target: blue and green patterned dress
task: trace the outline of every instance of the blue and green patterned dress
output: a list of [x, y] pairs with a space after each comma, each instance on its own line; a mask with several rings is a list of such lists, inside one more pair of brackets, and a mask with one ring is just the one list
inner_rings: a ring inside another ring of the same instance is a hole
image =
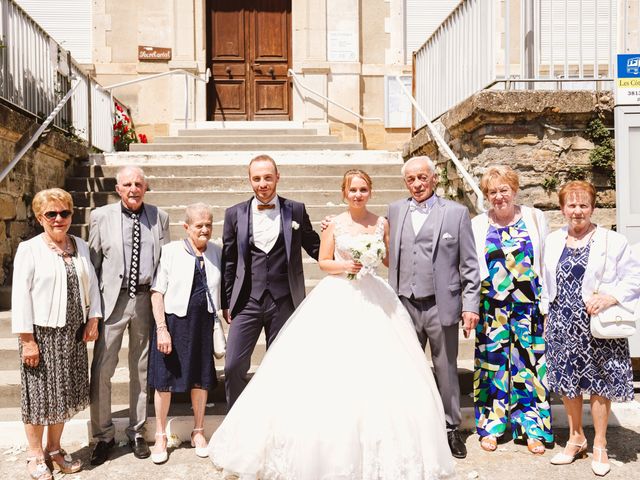
[[476, 329], [474, 383], [474, 400], [477, 431], [481, 437], [491, 435], [499, 437], [506, 431], [507, 421], [511, 421], [513, 439], [532, 438], [548, 443], [553, 441], [546, 375], [545, 344], [543, 336], [543, 316], [539, 310], [541, 287], [540, 282], [533, 268], [533, 246], [524, 221], [520, 220], [514, 224], [504, 227], [490, 226], [486, 237], [485, 254], [490, 276], [482, 281], [480, 311], [480, 321]]

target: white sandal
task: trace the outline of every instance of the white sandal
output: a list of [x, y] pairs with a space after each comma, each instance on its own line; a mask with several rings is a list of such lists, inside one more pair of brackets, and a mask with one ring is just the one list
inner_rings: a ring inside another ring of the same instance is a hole
[[[168, 454], [167, 447], [166, 445], [164, 451], [157, 453], [151, 453], [151, 459], [154, 464], [160, 464], [165, 463], [168, 459]], [[157, 437], [162, 437], [166, 438], [166, 433], [157, 433], [155, 434], [156, 440], [156, 444], [157, 442]], [[154, 447], [155, 449], [155, 444]]]
[[567, 446], [574, 446], [579, 447], [578, 451], [573, 454], [574, 455], [569, 455], [563, 452], [558, 453], [551, 459], [550, 463], [554, 465], [565, 465], [573, 463], [577, 459], [586, 457], [587, 440], [586, 439], [580, 444], [568, 441], [565, 446], [565, 450]]
[[197, 456], [202, 458], [206, 458], [209, 456], [208, 447], [197, 447], [194, 441], [194, 433], [199, 432], [204, 432], [204, 428], [194, 428], [191, 433], [191, 447], [195, 447], [195, 452]]
[[[594, 460], [592, 460], [591, 465], [593, 473], [598, 476], [605, 476], [610, 470], [610, 463], [603, 463], [602, 461], [603, 451], [607, 453], [607, 448], [597, 447], [593, 446], [594, 454]], [[597, 450], [599, 453], [599, 459], [597, 462], [595, 459], [595, 453]]]

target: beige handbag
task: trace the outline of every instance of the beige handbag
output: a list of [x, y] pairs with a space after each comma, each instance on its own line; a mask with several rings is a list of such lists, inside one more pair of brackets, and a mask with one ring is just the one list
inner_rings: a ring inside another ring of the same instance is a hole
[[[590, 324], [590, 329], [593, 337], [603, 339], [612, 339], [627, 338], [633, 336], [636, 331], [636, 317], [634, 313], [626, 309], [619, 304], [615, 304], [596, 314], [591, 315]], [[602, 282], [605, 271], [607, 258], [608, 234], [608, 229], [605, 235], [605, 260], [598, 285], [595, 290], [594, 294], [597, 294]]]

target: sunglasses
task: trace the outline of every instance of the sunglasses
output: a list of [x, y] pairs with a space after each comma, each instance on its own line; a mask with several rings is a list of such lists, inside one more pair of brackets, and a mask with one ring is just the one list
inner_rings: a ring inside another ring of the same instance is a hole
[[62, 218], [65, 219], [71, 216], [72, 215], [72, 211], [68, 210], [63, 210], [61, 211], [48, 211], [43, 214], [46, 219], [51, 220], [55, 220], [58, 215]]

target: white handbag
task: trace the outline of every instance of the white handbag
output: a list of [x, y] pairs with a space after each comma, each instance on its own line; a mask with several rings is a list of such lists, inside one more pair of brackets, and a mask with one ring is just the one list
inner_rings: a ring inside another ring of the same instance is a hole
[[[603, 339], [612, 339], [627, 338], [633, 336], [636, 331], [636, 315], [619, 304], [615, 304], [596, 314], [591, 314], [590, 325], [590, 329], [593, 337]], [[605, 235], [605, 260], [600, 280], [596, 288], [594, 293], [597, 294], [601, 284], [605, 272], [607, 255], [608, 230]]]
[[214, 319], [213, 338], [213, 347], [214, 355], [217, 359], [221, 359], [225, 356], [226, 352], [226, 339], [220, 318], [217, 314]]

